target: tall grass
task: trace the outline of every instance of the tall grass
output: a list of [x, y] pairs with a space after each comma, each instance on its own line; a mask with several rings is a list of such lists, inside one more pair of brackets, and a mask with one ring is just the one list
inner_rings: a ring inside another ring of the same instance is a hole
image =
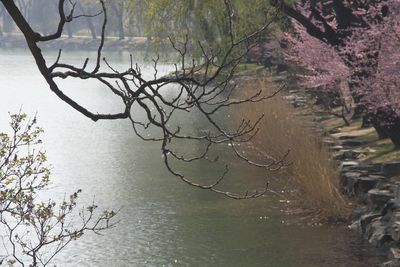
[[[288, 167], [288, 173], [291, 178], [290, 185], [295, 188], [295, 197], [301, 202], [303, 207], [322, 219], [327, 219], [340, 220], [347, 219], [349, 214], [349, 209], [345, 199], [340, 192], [340, 182], [338, 170], [330, 156], [328, 150], [322, 145], [320, 137], [310, 126], [310, 119], [300, 115], [299, 110], [292, 107], [280, 92], [279, 94], [269, 100], [257, 103], [246, 104], [235, 110], [235, 117], [240, 118], [257, 118], [261, 114], [266, 114], [259, 126], [260, 131], [252, 141], [253, 146], [277, 157], [284, 155], [287, 150], [291, 149], [287, 159], [287, 161], [292, 164]], [[239, 93], [241, 98], [250, 95], [261, 88], [267, 94], [273, 93], [278, 88], [266, 77], [247, 82], [241, 89]]]

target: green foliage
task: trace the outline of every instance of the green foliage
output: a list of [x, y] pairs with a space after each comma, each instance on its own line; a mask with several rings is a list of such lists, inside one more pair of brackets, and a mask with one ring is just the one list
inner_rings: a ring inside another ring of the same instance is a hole
[[0, 250], [0, 265], [5, 263], [10, 266], [17, 264], [23, 265], [29, 261], [31, 266], [46, 266], [66, 245], [80, 237], [87, 231], [98, 232], [110, 228], [115, 224], [109, 221], [116, 215], [114, 211], [105, 211], [96, 215], [97, 206], [93, 205], [79, 211], [79, 219], [74, 218], [74, 212], [77, 205], [77, 201], [80, 190], [76, 191], [59, 204], [53, 200], [43, 201], [38, 201], [39, 192], [47, 187], [49, 183], [50, 172], [46, 163], [47, 159], [45, 153], [36, 147], [41, 143], [39, 137], [43, 130], [36, 126], [36, 118], [29, 121], [26, 114], [21, 113], [10, 115], [11, 134], [0, 132], [0, 233], [6, 236]]
[[[198, 41], [203, 41], [213, 45], [215, 49], [223, 49], [229, 41], [229, 25], [228, 12], [224, 0], [150, 0], [146, 1], [136, 0], [130, 0], [130, 9], [134, 11], [137, 7], [144, 12], [144, 20], [146, 35], [158, 44], [169, 36], [173, 36], [174, 38], [181, 39], [188, 33], [190, 39]], [[269, 35], [285, 25], [286, 18], [278, 14], [276, 9], [271, 6], [268, 1], [262, 0], [250, 0], [246, 1], [238, 0], [231, 0], [231, 9], [233, 14], [234, 34], [236, 39], [240, 39], [244, 37], [249, 33], [255, 31], [260, 28], [270, 19], [274, 16], [274, 26], [269, 28]], [[132, 16], [135, 16], [136, 12], [131, 12]]]

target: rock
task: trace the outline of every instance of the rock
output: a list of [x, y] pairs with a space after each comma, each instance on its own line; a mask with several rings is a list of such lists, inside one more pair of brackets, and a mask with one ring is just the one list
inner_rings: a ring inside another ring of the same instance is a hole
[[344, 190], [348, 195], [354, 195], [355, 193], [354, 189], [357, 181], [361, 174], [362, 173], [356, 172], [345, 172], [341, 174], [341, 179], [342, 179], [341, 183]]
[[393, 248], [390, 248], [389, 254], [389, 258], [392, 259], [394, 259], [398, 261], [399, 263], [400, 259], [400, 248], [395, 247], [391, 247]]
[[388, 261], [382, 264], [381, 266], [384, 267], [400, 267], [400, 262], [397, 260], [390, 260], [392, 261]]
[[367, 152], [371, 153], [375, 153], [376, 151], [377, 150], [369, 147], [365, 147], [364, 150]]
[[389, 187], [391, 191], [394, 195], [395, 200], [399, 203], [400, 203], [400, 183], [398, 182], [397, 182]]
[[370, 224], [373, 219], [380, 218], [378, 219], [382, 218], [382, 215], [379, 213], [371, 213], [361, 216], [360, 221], [361, 231], [364, 235], [365, 234], [367, 230], [367, 226], [370, 225]]
[[344, 149], [344, 147], [343, 146], [339, 146], [335, 145], [336, 146], [331, 146], [330, 145], [329, 150], [334, 151], [339, 151]]
[[350, 171], [348, 172], [342, 172], [341, 175], [344, 179], [352, 177], [350, 178], [357, 178], [363, 175], [361, 174], [363, 173], [354, 171]]
[[335, 141], [330, 138], [323, 138], [322, 141], [323, 144], [329, 147], [335, 146]]
[[293, 103], [293, 106], [296, 108], [303, 107], [307, 104], [302, 102], [296, 101]]
[[377, 178], [375, 178], [368, 176], [366, 177], [361, 177], [357, 178], [356, 182], [354, 185], [354, 192], [357, 196], [361, 198], [365, 198], [365, 194], [367, 193], [377, 185], [381, 180], [382, 179]]
[[348, 170], [350, 170], [354, 168], [354, 167], [359, 165], [360, 163], [356, 161], [344, 161], [340, 164], [339, 169], [343, 171]]
[[366, 207], [357, 207], [353, 212], [352, 216], [352, 220], [354, 223], [349, 227], [352, 229], [356, 229], [361, 230], [360, 219], [365, 213], [366, 215], [367, 209]]
[[345, 192], [350, 195], [355, 195], [360, 198], [361, 201], [365, 202], [367, 199], [367, 194], [370, 190], [375, 188], [384, 178], [377, 176], [365, 176], [365, 174], [358, 172], [346, 172], [341, 174], [342, 181], [342, 185]]
[[368, 237], [368, 241], [373, 245], [376, 247], [380, 247], [384, 245], [387, 242], [391, 240], [391, 236], [387, 234], [385, 230], [385, 226], [381, 221], [379, 217], [378, 218], [372, 219], [371, 223], [366, 227], [366, 234]]
[[390, 177], [391, 177], [395, 176], [400, 175], [400, 162], [387, 162], [382, 164], [382, 170], [385, 176]]
[[361, 151], [355, 150], [346, 150], [348, 151], [344, 151], [344, 155], [342, 155], [346, 158], [344, 159], [348, 159], [353, 160], [358, 158], [362, 153]]
[[337, 138], [340, 140], [350, 140], [358, 138], [355, 136], [352, 136], [344, 135]]
[[396, 221], [394, 222], [393, 222], [390, 228], [390, 232], [391, 238], [395, 241], [399, 241], [400, 239], [400, 221]]
[[340, 131], [340, 129], [338, 128], [334, 128], [328, 131], [330, 132], [328, 133], [333, 134], [341, 132]]
[[354, 160], [358, 158], [361, 153], [360, 151], [351, 150], [347, 150], [343, 149], [344, 150], [340, 150], [334, 155], [334, 159], [343, 160]]
[[295, 101], [295, 100], [297, 96], [294, 94], [293, 95], [289, 95], [282, 97], [288, 101]]
[[393, 184], [389, 181], [384, 181], [386, 182], [382, 182], [377, 185], [376, 188], [380, 190], [389, 190], [393, 195], [393, 199], [395, 196], [395, 194], [392, 188], [393, 186]]
[[340, 140], [340, 142], [339, 143], [344, 146], [355, 147], [362, 146], [366, 144], [367, 143], [366, 141], [354, 138], [350, 139], [344, 139]]
[[343, 155], [344, 151], [343, 153], [343, 150], [341, 150], [337, 151], [335, 154], [334, 152], [333, 159], [338, 160], [344, 160]]
[[350, 169], [356, 171], [358, 171], [370, 174], [375, 174], [380, 173], [382, 169], [382, 165], [380, 164], [369, 164], [363, 163], [355, 166], [351, 166]]
[[297, 96], [295, 99], [296, 102], [301, 102], [306, 103], [307, 102], [307, 98], [303, 96]]
[[363, 234], [361, 229], [361, 225], [359, 220], [354, 221], [350, 226], [349, 224], [348, 228], [351, 230], [356, 231], [361, 235]]
[[372, 189], [368, 191], [368, 198], [370, 203], [373, 207], [375, 209], [381, 209], [390, 199], [394, 197], [394, 195], [388, 190]]
[[[392, 220], [397, 220], [397, 211], [399, 211], [400, 209], [400, 202], [394, 198], [392, 198], [387, 202], [381, 211], [381, 214], [384, 214], [385, 217], [388, 217], [388, 219], [384, 219], [387, 221]], [[400, 212], [398, 218], [400, 221]]]
[[367, 176], [374, 179], [378, 179], [382, 181], [388, 180], [386, 179], [388, 178], [384, 176], [379, 174], [374, 173]]
[[375, 176], [380, 177], [384, 180], [388, 180], [389, 179], [385, 176], [384, 176], [382, 172], [369, 172], [369, 176]]

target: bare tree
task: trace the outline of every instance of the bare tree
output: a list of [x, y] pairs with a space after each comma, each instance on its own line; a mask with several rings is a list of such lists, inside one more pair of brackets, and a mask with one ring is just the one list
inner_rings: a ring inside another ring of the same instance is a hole
[[117, 213], [110, 211], [97, 212], [97, 206], [92, 204], [85, 208], [77, 211], [77, 200], [80, 190], [76, 191], [59, 203], [53, 200], [40, 201], [40, 192], [47, 188], [49, 182], [50, 172], [46, 162], [45, 153], [39, 149], [41, 129], [36, 126], [36, 118], [27, 122], [26, 114], [21, 113], [11, 115], [11, 135], [0, 132], [0, 241], [0, 266], [12, 266], [16, 264], [20, 266], [47, 266], [54, 258], [60, 252], [71, 242], [79, 238], [87, 232], [99, 233], [114, 226], [116, 221], [112, 220]]
[[[102, 55], [107, 18], [107, 12], [104, 1], [100, 0], [100, 5], [103, 21], [97, 54], [93, 69], [88, 67], [88, 57], [80, 67], [62, 62], [62, 50], [53, 64], [47, 63], [38, 44], [60, 38], [66, 23], [81, 17], [89, 17], [95, 14], [75, 14], [76, 3], [72, 1], [59, 0], [58, 8], [59, 20], [57, 29], [53, 34], [43, 35], [33, 29], [25, 19], [13, 0], [0, 0], [25, 37], [26, 41], [40, 71], [51, 89], [59, 98], [79, 112], [94, 121], [105, 120], [127, 119], [131, 122], [133, 131], [143, 140], [160, 142], [165, 165], [171, 173], [189, 185], [208, 190], [236, 199], [254, 198], [263, 195], [268, 189], [268, 180], [264, 188], [243, 194], [236, 194], [220, 189], [219, 185], [229, 171], [228, 165], [212, 184], [199, 184], [176, 170], [174, 161], [186, 163], [208, 159], [211, 146], [227, 142], [237, 157], [254, 166], [268, 170], [278, 170], [284, 163], [284, 158], [276, 159], [268, 156], [262, 163], [258, 163], [244, 156], [237, 148], [238, 143], [248, 142], [258, 131], [257, 126], [263, 115], [253, 121], [245, 120], [231, 130], [216, 119], [215, 114], [225, 108], [248, 102], [257, 102], [270, 98], [275, 95], [265, 95], [260, 91], [245, 99], [236, 99], [232, 97], [237, 86], [231, 83], [236, 68], [248, 51], [252, 42], [273, 23], [278, 14], [272, 9], [264, 24], [259, 29], [244, 36], [237, 36], [235, 29], [235, 8], [229, 0], [225, 0], [228, 34], [228, 44], [225, 50], [216, 50], [204, 42], [191, 42], [188, 34], [180, 41], [170, 36], [169, 41], [179, 58], [179, 63], [175, 64], [175, 71], [168, 76], [159, 76], [158, 71], [159, 57], [153, 60], [154, 74], [151, 79], [145, 79], [138, 64], [134, 63], [131, 55], [131, 63], [125, 71], [117, 71]], [[119, 98], [124, 108], [119, 112], [109, 114], [93, 112], [65, 94], [57, 82], [59, 78], [63, 79], [70, 78], [98, 81]], [[191, 112], [199, 112], [206, 120], [209, 128], [197, 134], [187, 134], [184, 125], [174, 122], [178, 114], [187, 114]], [[179, 153], [172, 143], [181, 141], [196, 142], [203, 144], [204, 151], [192, 157]], [[190, 48], [193, 44], [198, 47], [202, 55], [200, 59], [190, 58]], [[147, 119], [143, 122], [137, 118], [136, 108], [145, 113]], [[152, 128], [158, 129], [158, 135], [149, 137], [146, 131]], [[70, 5], [69, 11], [66, 15], [65, 5]], [[101, 71], [105, 67], [109, 71]], [[168, 89], [169, 95], [164, 94]]]

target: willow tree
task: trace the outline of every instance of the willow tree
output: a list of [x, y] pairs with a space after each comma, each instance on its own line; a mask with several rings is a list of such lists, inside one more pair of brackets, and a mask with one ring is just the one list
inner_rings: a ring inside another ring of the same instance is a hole
[[[131, 62], [124, 71], [118, 71], [104, 57], [102, 51], [107, 23], [107, 12], [105, 1], [100, 0], [98, 7], [101, 11], [103, 19], [98, 49], [92, 65], [88, 62], [92, 59], [86, 58], [81, 65], [74, 65], [64, 62], [61, 49], [55, 62], [47, 62], [39, 45], [60, 38], [66, 24], [81, 18], [89, 17], [92, 15], [79, 13], [74, 1], [58, 0], [58, 12], [59, 20], [53, 33], [45, 34], [38, 32], [27, 22], [14, 1], [0, 0], [24, 36], [27, 44], [41, 74], [54, 94], [72, 108], [93, 121], [106, 120], [130, 120], [133, 131], [138, 137], [146, 141], [159, 143], [164, 162], [171, 174], [189, 185], [237, 199], [260, 197], [268, 190], [268, 180], [265, 181], [265, 187], [245, 194], [232, 193], [221, 188], [221, 182], [226, 176], [230, 167], [225, 165], [217, 175], [214, 182], [205, 184], [195, 182], [189, 173], [184, 173], [176, 168], [178, 162], [184, 164], [200, 161], [210, 162], [209, 154], [212, 147], [221, 144], [229, 144], [233, 154], [245, 162], [264, 170], [276, 170], [282, 166], [284, 160], [267, 157], [259, 163], [247, 158], [238, 148], [238, 144], [248, 142], [258, 131], [257, 126], [263, 115], [253, 120], [243, 120], [236, 125], [227, 126], [218, 121], [216, 114], [226, 108], [248, 102], [257, 102], [271, 97], [274, 95], [265, 95], [260, 91], [243, 99], [232, 98], [237, 87], [232, 80], [233, 74], [247, 52], [251, 41], [271, 26], [279, 15], [271, 9], [263, 19], [264, 23], [245, 33], [236, 23], [240, 18], [233, 4], [227, 0], [218, 2], [212, 9], [219, 14], [215, 16], [224, 32], [224, 49], [204, 40], [191, 43], [188, 34], [167, 38], [179, 59], [173, 72], [166, 76], [161, 76], [158, 71], [159, 61], [157, 57], [153, 60], [154, 74], [151, 78], [145, 78], [140, 67], [131, 56]], [[92, 80], [101, 84], [103, 89], [112, 92], [123, 108], [118, 112], [106, 114], [100, 110], [93, 111], [65, 93], [66, 88], [61, 87], [60, 79]], [[195, 133], [187, 130], [187, 125], [181, 125], [177, 116], [190, 116], [191, 112], [197, 112], [207, 121], [207, 128]], [[197, 155], [188, 155], [180, 152], [176, 144], [183, 141], [195, 143], [204, 149]], [[201, 54], [200, 58], [192, 58], [189, 47], [196, 44]], [[188, 8], [185, 1], [181, 1], [175, 6]], [[155, 135], [150, 135], [150, 129], [155, 129]], [[197, 4], [206, 7], [206, 2]], [[149, 7], [156, 2], [149, 1]], [[167, 15], [164, 9], [160, 14]], [[209, 19], [215, 18], [211, 13]], [[145, 114], [144, 119], [140, 114]]]
[[[146, 35], [158, 44], [163, 40], [170, 35], [181, 38], [188, 34], [194, 42], [201, 40], [213, 45], [217, 49], [229, 49], [231, 32], [226, 17], [226, 7], [224, 1], [202, 0], [151, 0], [147, 1], [135, 0], [130, 0], [130, 8], [132, 16], [141, 17], [144, 13], [143, 20]], [[232, 22], [235, 29], [234, 33], [236, 37], [240, 36], [244, 37], [250, 33], [256, 31], [263, 25], [273, 16], [275, 21], [267, 30], [256, 36], [263, 39], [277, 30], [286, 24], [286, 18], [283, 14], [277, 13], [277, 9], [270, 5], [269, 1], [259, 0], [251, 0], [247, 1], [235, 0], [229, 1]], [[142, 10], [142, 12], [135, 12], [135, 10]], [[193, 48], [198, 48], [194, 44]]]

